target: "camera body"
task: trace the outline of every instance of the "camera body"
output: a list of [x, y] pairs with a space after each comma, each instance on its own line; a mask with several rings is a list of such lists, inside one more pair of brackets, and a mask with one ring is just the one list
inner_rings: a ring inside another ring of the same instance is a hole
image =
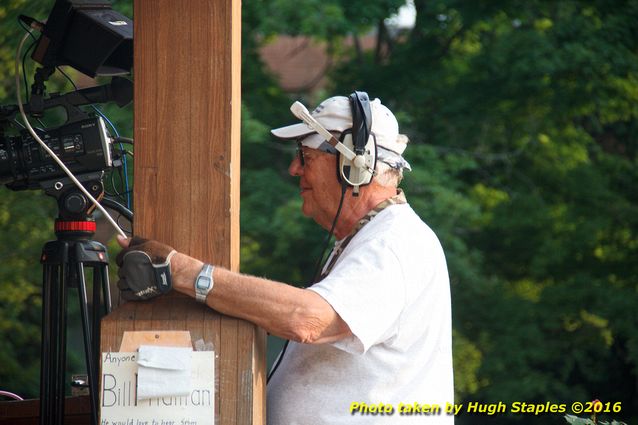
[[[104, 170], [112, 167], [111, 139], [106, 128], [104, 121], [101, 117], [90, 117], [85, 119], [74, 121], [53, 129], [35, 131], [45, 143], [65, 164], [75, 174], [81, 174]], [[36, 142], [27, 130], [23, 130], [19, 135], [14, 136], [0, 137], [0, 183], [13, 190], [35, 189], [40, 188], [40, 182], [65, 176], [65, 174], [41, 145]]]

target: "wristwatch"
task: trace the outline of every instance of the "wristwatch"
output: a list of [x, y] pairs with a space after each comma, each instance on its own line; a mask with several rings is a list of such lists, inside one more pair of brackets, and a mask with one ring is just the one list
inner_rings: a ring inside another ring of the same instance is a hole
[[206, 303], [207, 296], [209, 292], [213, 289], [214, 284], [213, 275], [214, 266], [209, 264], [205, 264], [202, 268], [195, 281], [195, 285], [194, 285], [196, 296], [196, 300], [203, 303]]

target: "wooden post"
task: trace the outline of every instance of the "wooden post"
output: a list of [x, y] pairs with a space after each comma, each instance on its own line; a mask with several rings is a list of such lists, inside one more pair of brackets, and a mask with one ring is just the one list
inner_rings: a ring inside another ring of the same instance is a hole
[[[134, 0], [135, 159], [134, 174], [134, 234], [157, 239], [197, 258], [238, 271], [239, 265], [240, 80], [241, 0]], [[249, 323], [221, 315], [185, 296], [172, 294], [149, 302], [128, 303], [114, 310], [102, 323], [101, 349], [117, 351], [125, 331], [189, 330], [194, 341], [198, 339], [213, 343], [219, 357], [216, 367], [219, 385], [215, 401], [217, 424], [265, 424], [265, 333]]]

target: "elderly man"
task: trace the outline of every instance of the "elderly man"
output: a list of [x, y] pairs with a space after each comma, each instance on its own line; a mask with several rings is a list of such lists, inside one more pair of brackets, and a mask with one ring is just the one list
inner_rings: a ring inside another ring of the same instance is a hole
[[[268, 424], [435, 423], [453, 423], [453, 417], [445, 413], [445, 404], [453, 402], [451, 335], [451, 305], [448, 275], [443, 251], [435, 234], [412, 210], [398, 186], [404, 169], [410, 166], [402, 156], [408, 139], [399, 134], [396, 118], [378, 99], [370, 102], [365, 94], [356, 92], [349, 97], [332, 97], [321, 103], [311, 114], [316, 121], [343, 142], [343, 147], [318, 134], [304, 122], [273, 130], [275, 137], [298, 142], [299, 149], [288, 170], [290, 175], [298, 177], [304, 214], [335, 235], [335, 245], [321, 273], [312, 285], [305, 289], [208, 265], [158, 242], [140, 239], [120, 240], [123, 249], [117, 260], [121, 268], [119, 285], [125, 299], [143, 299], [165, 292], [172, 287], [201, 301], [219, 312], [251, 321], [272, 334], [289, 340], [271, 373], [268, 385]], [[156, 284], [148, 286], [140, 276], [145, 274], [151, 280], [154, 275]], [[352, 151], [351, 160], [344, 158], [344, 148]], [[355, 162], [354, 154], [361, 155], [364, 161]]]

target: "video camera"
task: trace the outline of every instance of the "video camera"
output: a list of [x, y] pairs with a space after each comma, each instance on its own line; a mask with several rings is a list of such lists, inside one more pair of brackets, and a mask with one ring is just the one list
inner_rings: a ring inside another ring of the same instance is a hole
[[[42, 102], [44, 110], [56, 107], [62, 107], [66, 110], [67, 122], [57, 128], [36, 129], [36, 133], [45, 143], [67, 166], [75, 174], [83, 174], [109, 169], [112, 165], [112, 139], [102, 118], [89, 115], [77, 106], [113, 101], [119, 106], [124, 106], [132, 100], [133, 88], [131, 81], [120, 77], [114, 77], [109, 85], [75, 91], [62, 95], [55, 94]], [[14, 119], [18, 112], [18, 106], [12, 105], [0, 108], [0, 183], [13, 190], [36, 189], [41, 187], [40, 182], [66, 176], [46, 151], [37, 143], [25, 128], [16, 135], [9, 135], [10, 128], [14, 126]], [[29, 112], [30, 107], [25, 105], [25, 112]]]

